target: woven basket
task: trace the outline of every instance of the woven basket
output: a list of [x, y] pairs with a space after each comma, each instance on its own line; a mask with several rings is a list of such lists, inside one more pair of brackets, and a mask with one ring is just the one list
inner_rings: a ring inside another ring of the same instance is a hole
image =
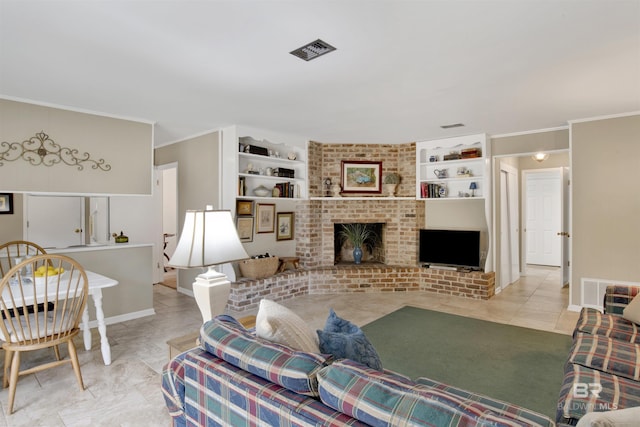
[[239, 268], [243, 277], [254, 279], [259, 279], [271, 276], [275, 274], [279, 266], [279, 258], [275, 255], [274, 257], [260, 258], [244, 260], [239, 262]]

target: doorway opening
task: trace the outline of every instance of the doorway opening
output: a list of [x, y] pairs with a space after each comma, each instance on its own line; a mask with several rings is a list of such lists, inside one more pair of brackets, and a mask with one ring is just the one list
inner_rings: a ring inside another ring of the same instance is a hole
[[[541, 163], [532, 159], [530, 154], [520, 154], [509, 156], [494, 156], [496, 181], [494, 210], [496, 237], [496, 294], [513, 283], [521, 276], [528, 275], [527, 266], [555, 266], [561, 270], [558, 286], [561, 287], [569, 283], [569, 244], [568, 240], [570, 225], [568, 176], [569, 172], [569, 152], [563, 150], [550, 153], [548, 159]], [[538, 237], [540, 232], [530, 229], [526, 219], [536, 213], [538, 218], [550, 215], [552, 206], [560, 206], [562, 211], [554, 214], [559, 221], [553, 229], [547, 228], [544, 235], [547, 239], [542, 241], [539, 251], [544, 252], [549, 251], [548, 245], [555, 244], [554, 251], [560, 254], [560, 260], [555, 262], [532, 260], [526, 251], [532, 250], [530, 240], [534, 240], [534, 232]], [[558, 197], [553, 203], [544, 196], [532, 199], [527, 192], [527, 176], [536, 176], [550, 170], [554, 171], [560, 178]]]
[[166, 165], [158, 166], [158, 176], [160, 191], [162, 195], [162, 222], [163, 254], [162, 258], [163, 264], [163, 278], [160, 284], [176, 290], [178, 286], [177, 279], [177, 270], [168, 265], [169, 261], [175, 250], [178, 238], [177, 206], [177, 163], [172, 163]]

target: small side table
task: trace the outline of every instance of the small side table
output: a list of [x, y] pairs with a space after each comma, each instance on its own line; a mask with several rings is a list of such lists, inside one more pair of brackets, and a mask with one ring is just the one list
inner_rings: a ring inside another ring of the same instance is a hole
[[[169, 348], [169, 358], [171, 359], [181, 353], [199, 345], [198, 338], [199, 340], [199, 331], [171, 339], [167, 341]], [[249, 329], [255, 326], [256, 316], [251, 315], [237, 319], [245, 328]]]
[[279, 257], [280, 263], [278, 270], [278, 273], [282, 272], [286, 270], [287, 264], [291, 264], [294, 270], [299, 268], [299, 262], [300, 258], [298, 257]]

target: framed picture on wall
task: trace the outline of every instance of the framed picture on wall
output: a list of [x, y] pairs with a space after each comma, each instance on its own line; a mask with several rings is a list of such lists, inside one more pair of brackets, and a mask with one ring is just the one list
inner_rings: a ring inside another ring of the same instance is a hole
[[237, 217], [236, 221], [237, 223], [237, 231], [241, 242], [253, 242], [253, 235], [254, 217], [248, 216], [243, 217]]
[[13, 214], [13, 194], [11, 193], [0, 193], [0, 214]]
[[382, 162], [356, 161], [341, 161], [341, 181], [343, 193], [381, 193], [382, 185], [381, 173], [382, 171]]
[[263, 233], [274, 233], [275, 213], [275, 204], [264, 204], [258, 203], [256, 210], [256, 231], [258, 234]]
[[253, 213], [253, 202], [249, 200], [238, 200], [237, 202], [236, 213], [238, 215], [252, 215]]
[[277, 223], [276, 236], [276, 240], [292, 240], [294, 237], [294, 212], [280, 212], [277, 214], [277, 218], [276, 225]]

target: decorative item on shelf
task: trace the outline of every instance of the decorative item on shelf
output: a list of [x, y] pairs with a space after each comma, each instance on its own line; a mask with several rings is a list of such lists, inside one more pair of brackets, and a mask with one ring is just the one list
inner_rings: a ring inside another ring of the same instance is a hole
[[193, 293], [205, 323], [216, 315], [223, 314], [230, 292], [230, 282], [225, 274], [216, 271], [213, 266], [249, 258], [243, 247], [236, 230], [230, 211], [213, 211], [211, 206], [207, 206], [204, 211], [186, 211], [182, 233], [174, 253], [169, 262], [170, 266], [181, 269], [186, 269], [196, 267], [208, 267], [207, 271], [197, 276], [193, 285]]
[[273, 168], [269, 167], [268, 166], [265, 170], [265, 175], [269, 176], [273, 176]]
[[474, 182], [471, 182], [469, 188], [471, 191], [471, 197], [474, 197], [475, 195], [475, 190], [479, 189], [478, 188], [477, 184], [474, 180]]
[[459, 167], [457, 170], [457, 176], [460, 177], [471, 177], [472, 175], [471, 171], [466, 167]]
[[437, 162], [438, 160], [438, 156], [436, 155], [431, 155], [429, 158], [429, 162]]
[[126, 237], [123, 233], [123, 231], [121, 231], [119, 235], [117, 233], [113, 233], [112, 236], [115, 240], [115, 243], [128, 243], [129, 239], [127, 235]]
[[272, 191], [263, 185], [261, 185], [253, 189], [253, 192], [256, 196], [261, 197], [267, 197], [271, 195]]
[[1, 142], [0, 145], [5, 150], [0, 151], [0, 166], [4, 166], [4, 161], [15, 161], [21, 159], [26, 161], [34, 166], [44, 165], [45, 166], [53, 166], [59, 163], [63, 163], [70, 166], [76, 166], [79, 171], [83, 170], [85, 165], [90, 165], [92, 170], [98, 170], [107, 171], [111, 170], [111, 166], [105, 163], [105, 159], [93, 160], [87, 151], [80, 155], [78, 149], [74, 148], [63, 147], [54, 141], [45, 133], [42, 131], [30, 138], [21, 142]]
[[249, 146], [249, 153], [264, 156], [269, 156], [269, 151], [267, 148], [258, 146], [250, 145]]
[[239, 177], [238, 180], [238, 196], [245, 196], [246, 194], [246, 181], [245, 177]]
[[400, 182], [401, 178], [399, 174], [395, 173], [389, 173], [384, 176], [383, 181], [383, 185], [389, 197], [394, 197], [396, 192], [397, 186]]
[[324, 195], [326, 197], [330, 197], [331, 195], [332, 182], [330, 178], [329, 179], [328, 177], [323, 179]]
[[355, 264], [360, 264], [362, 259], [363, 252], [362, 249], [366, 244], [370, 249], [377, 244], [375, 232], [367, 224], [357, 223], [353, 223], [351, 224], [343, 224], [339, 232], [339, 236], [344, 240], [349, 241], [353, 246], [353, 255]]
[[340, 185], [338, 184], [334, 184], [331, 188], [333, 197], [341, 197], [341, 193], [342, 189]]
[[443, 198], [447, 196], [447, 187], [444, 185], [439, 185], [438, 188], [438, 197]]
[[438, 179], [444, 179], [448, 177], [448, 170], [446, 169], [436, 169], [435, 168], [434, 173]]
[[290, 178], [295, 178], [295, 170], [286, 168], [278, 167], [273, 170], [273, 174], [274, 176]]
[[287, 155], [287, 157], [288, 159], [293, 161], [297, 159], [297, 154], [294, 152], [289, 152]]
[[478, 148], [469, 148], [461, 150], [460, 155], [461, 159], [476, 158], [481, 157], [481, 150]]
[[456, 160], [460, 159], [460, 153], [453, 151], [448, 154], [446, 154], [443, 156], [443, 160], [446, 161], [452, 160]]

